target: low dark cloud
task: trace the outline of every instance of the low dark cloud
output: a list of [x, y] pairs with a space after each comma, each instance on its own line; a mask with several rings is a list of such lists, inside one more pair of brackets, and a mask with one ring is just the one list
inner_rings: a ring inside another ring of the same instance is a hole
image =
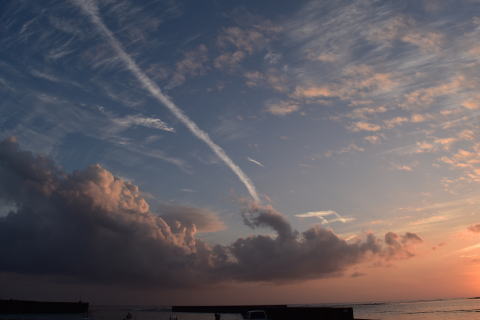
[[411, 245], [423, 241], [415, 234], [409, 232], [401, 236], [389, 231], [383, 240], [370, 233], [354, 241], [347, 241], [339, 237], [331, 230], [316, 226], [302, 232], [294, 230], [283, 215], [270, 206], [247, 203], [242, 213], [244, 222], [252, 228], [266, 228], [273, 231], [275, 235], [256, 235], [238, 239], [229, 245], [211, 245], [197, 238], [196, 232], [213, 232], [225, 227], [214, 213], [205, 209], [177, 206], [164, 206], [153, 212], [134, 184], [116, 177], [98, 164], [67, 174], [47, 158], [21, 150], [14, 138], [0, 142], [0, 201], [15, 209], [0, 219], [0, 272], [66, 277], [86, 283], [151, 285], [167, 287], [197, 286], [225, 281], [265, 281], [278, 282], [334, 276], [367, 259], [393, 260], [412, 257]]
[[468, 229], [470, 231], [476, 233], [480, 233], [480, 224], [474, 224], [476, 225], [469, 226]]
[[351, 274], [350, 277], [353, 278], [357, 278], [362, 277], [367, 275], [364, 273], [359, 272], [355, 272]]

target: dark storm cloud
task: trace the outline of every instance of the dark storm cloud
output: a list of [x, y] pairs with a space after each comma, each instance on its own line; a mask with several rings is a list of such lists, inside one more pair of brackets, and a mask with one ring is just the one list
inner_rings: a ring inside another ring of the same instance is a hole
[[0, 271], [30, 275], [66, 276], [80, 281], [92, 283], [128, 283], [142, 286], [157, 285], [168, 287], [195, 286], [230, 280], [247, 281], [286, 281], [338, 275], [351, 266], [368, 258], [383, 259], [407, 258], [411, 256], [410, 245], [422, 241], [417, 235], [410, 233], [403, 235], [388, 232], [383, 241], [368, 233], [363, 240], [347, 241], [340, 238], [332, 231], [316, 226], [301, 233], [292, 229], [284, 216], [269, 206], [248, 203], [243, 213], [245, 223], [252, 228], [265, 227], [274, 231], [276, 236], [257, 235], [238, 239], [230, 245], [210, 245], [196, 238], [196, 231], [214, 231], [223, 228], [221, 221], [210, 211], [198, 208], [165, 206], [155, 215], [141, 195], [137, 186], [114, 176], [107, 170], [96, 164], [80, 171], [65, 173], [47, 158], [21, 150], [15, 140], [11, 138], [0, 143], [0, 200], [12, 206], [15, 211], [0, 219]]
[[237, 240], [227, 249], [235, 259], [227, 268], [231, 278], [252, 281], [284, 281], [294, 279], [303, 279], [325, 277], [339, 274], [348, 267], [360, 262], [369, 257], [380, 257], [384, 259], [407, 258], [413, 255], [409, 250], [410, 244], [423, 241], [416, 235], [410, 232], [400, 236], [392, 232], [388, 232], [383, 243], [372, 234], [368, 234], [364, 240], [358, 240], [354, 242], [348, 242], [340, 238], [332, 231], [319, 226], [313, 227], [301, 233], [292, 229], [290, 225], [282, 215], [269, 206], [260, 206], [252, 203], [244, 212], [244, 219], [247, 225], [254, 227], [269, 227], [277, 233], [277, 237], [259, 235]]
[[67, 174], [62, 172], [48, 160], [20, 150], [15, 142], [11, 139], [0, 143], [0, 197], [16, 206], [17, 212], [0, 219], [0, 267], [2, 271], [32, 274], [58, 274], [94, 282], [149, 282], [179, 286], [196, 282], [198, 278], [205, 279], [204, 267], [208, 265], [208, 249], [204, 243], [195, 239], [195, 227], [189, 223], [173, 229], [160, 217], [151, 213], [148, 205], [135, 185], [117, 178], [99, 165], [91, 166], [84, 170]]

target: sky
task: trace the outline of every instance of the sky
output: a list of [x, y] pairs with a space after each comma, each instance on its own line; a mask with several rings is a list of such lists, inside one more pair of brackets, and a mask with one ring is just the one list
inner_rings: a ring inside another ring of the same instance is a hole
[[94, 303], [138, 304], [303, 303], [375, 301], [480, 296], [480, 135], [480, 2], [473, 0], [374, 1], [315, 1], [49, 0], [43, 1], [9, 0], [0, 2], [0, 280], [0, 298], [59, 300], [85, 299]]

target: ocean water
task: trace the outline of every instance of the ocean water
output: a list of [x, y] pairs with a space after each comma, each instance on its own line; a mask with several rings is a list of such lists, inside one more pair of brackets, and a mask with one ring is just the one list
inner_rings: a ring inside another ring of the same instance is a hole
[[460, 319], [471, 320], [480, 320], [480, 299], [446, 299], [444, 300], [418, 301], [389, 303], [369, 304], [353, 305], [355, 318], [360, 319], [402, 320], [456, 320]]
[[[355, 319], [400, 320], [480, 320], [480, 299], [447, 299], [445, 300], [417, 301], [405, 302], [383, 303], [359, 304], [349, 305], [353, 307]], [[123, 320], [129, 311], [132, 315], [132, 320], [168, 320], [173, 315], [168, 307], [122, 306], [92, 306], [89, 315], [0, 315], [0, 320], [117, 320]], [[211, 314], [177, 313], [175, 315], [178, 320], [213, 320], [215, 315]], [[238, 320], [243, 319], [239, 314], [222, 314], [222, 320]]]

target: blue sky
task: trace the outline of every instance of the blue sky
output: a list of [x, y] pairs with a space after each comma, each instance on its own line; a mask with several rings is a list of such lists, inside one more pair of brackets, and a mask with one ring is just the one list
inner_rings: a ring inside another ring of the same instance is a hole
[[[479, 139], [480, 90], [479, 66], [480, 2], [474, 1], [155, 1], [104, 0], [79, 2], [71, 1], [3, 1], [0, 5], [1, 22], [0, 37], [0, 138], [15, 137], [22, 148], [51, 158], [68, 173], [97, 163], [119, 177], [138, 186], [153, 211], [167, 204], [211, 209], [225, 225], [223, 229], [198, 235], [210, 243], [225, 243], [254, 232], [244, 224], [240, 212], [241, 202], [252, 197], [246, 186], [255, 187], [262, 202], [283, 213], [295, 229], [303, 230], [320, 223], [346, 238], [365, 232], [408, 231], [419, 232], [431, 247], [478, 222], [478, 197], [480, 177]], [[176, 105], [199, 129], [206, 133], [250, 182], [242, 183], [239, 174], [198, 137], [145, 86], [145, 79], [159, 88], [162, 96]], [[309, 217], [295, 216], [309, 212], [317, 212]], [[131, 71], [134, 62], [140, 74]]]

